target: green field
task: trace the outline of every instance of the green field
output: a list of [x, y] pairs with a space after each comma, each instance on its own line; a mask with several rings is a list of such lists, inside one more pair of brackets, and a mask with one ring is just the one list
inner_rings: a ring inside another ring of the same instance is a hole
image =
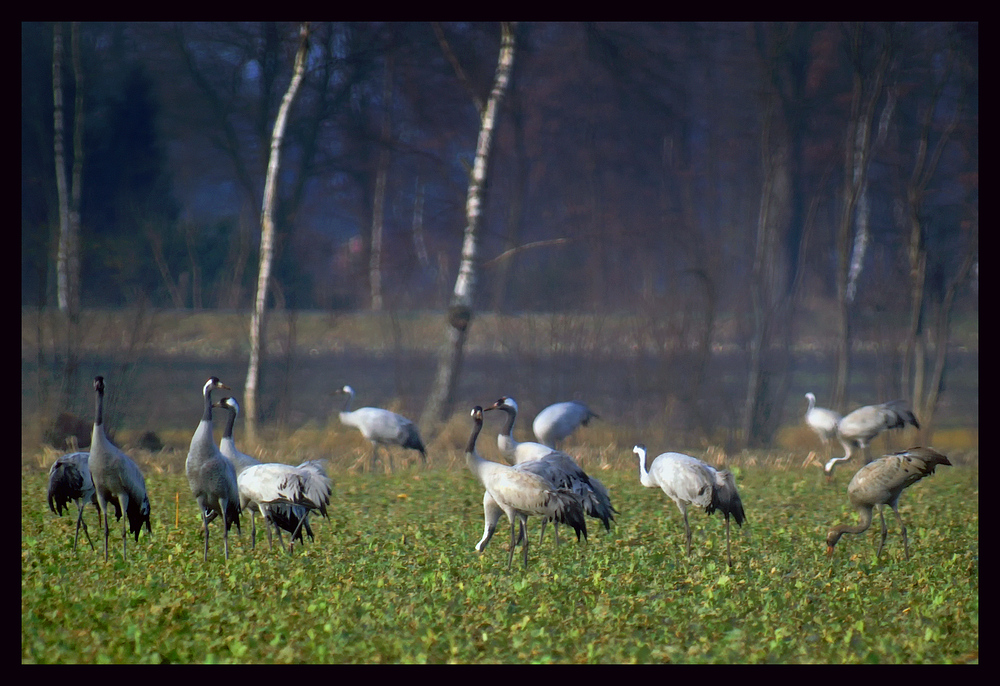
[[[692, 510], [693, 554], [685, 558], [682, 516], [660, 490], [641, 487], [634, 455], [616, 455], [609, 470], [586, 464], [605, 483], [620, 514], [610, 533], [588, 518], [589, 542], [555, 545], [550, 530], [537, 546], [538, 520], [530, 520], [530, 567], [507, 569], [508, 533], [504, 519], [484, 555], [473, 550], [482, 532], [482, 490], [455, 452], [426, 471], [408, 469], [389, 476], [336, 471], [330, 520], [314, 520], [316, 541], [294, 552], [269, 550], [260, 531], [256, 551], [250, 549], [248, 518], [242, 536], [231, 536], [231, 560], [224, 562], [220, 525], [212, 523], [208, 564], [203, 562], [200, 517], [176, 455], [170, 468], [154, 469], [155, 456], [142, 461], [152, 505], [153, 537], [129, 542], [129, 561], [122, 562], [120, 528], [112, 531], [112, 559], [105, 565], [93, 507], [86, 514], [97, 549], [71, 550], [75, 515], [57, 518], [45, 505], [46, 467], [22, 460], [22, 662], [349, 662], [478, 662], [875, 663], [978, 662], [978, 460], [940, 469], [903, 493], [899, 509], [908, 526], [912, 559], [906, 561], [894, 517], [888, 516], [889, 536], [881, 560], [874, 560], [878, 524], [861, 536], [845, 536], [830, 559], [823, 540], [830, 524], [854, 520], [845, 488], [857, 465], [844, 466], [829, 485], [818, 468], [751, 460], [734, 469], [748, 518], [748, 528], [733, 530], [733, 569], [726, 568], [723, 519]], [[483, 445], [483, 456], [495, 460], [495, 447]]]

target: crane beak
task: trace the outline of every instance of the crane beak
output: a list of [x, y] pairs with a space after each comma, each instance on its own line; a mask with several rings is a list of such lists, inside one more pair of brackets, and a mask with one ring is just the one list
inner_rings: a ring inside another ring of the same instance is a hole
[[228, 386], [221, 382], [219, 382], [216, 388], [228, 390], [233, 390]]

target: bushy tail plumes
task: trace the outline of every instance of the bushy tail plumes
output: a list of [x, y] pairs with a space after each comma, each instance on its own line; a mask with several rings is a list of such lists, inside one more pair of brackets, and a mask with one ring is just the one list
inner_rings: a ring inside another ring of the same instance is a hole
[[732, 473], [727, 470], [716, 472], [711, 504], [706, 507], [706, 513], [711, 514], [717, 509], [721, 511], [727, 520], [732, 515], [738, 526], [742, 525], [746, 518], [742, 502], [738, 493]]
[[579, 495], [568, 489], [561, 488], [555, 491], [549, 491], [550, 503], [555, 505], [554, 521], [558, 523], [566, 524], [572, 527], [576, 533], [578, 542], [582, 533], [583, 538], [587, 540], [587, 532], [583, 504]]

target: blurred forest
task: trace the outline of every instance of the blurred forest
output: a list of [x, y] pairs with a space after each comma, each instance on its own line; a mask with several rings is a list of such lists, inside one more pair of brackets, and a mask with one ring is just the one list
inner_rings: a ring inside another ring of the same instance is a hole
[[[798, 413], [802, 396], [791, 397], [795, 345], [822, 346], [826, 380], [812, 389], [827, 407], [892, 398], [849, 398], [851, 356], [871, 339], [892, 341], [890, 395], [906, 398], [929, 423], [945, 383], [952, 321], [978, 318], [978, 24], [714, 23], [519, 23], [512, 78], [498, 120], [480, 232], [478, 312], [628, 314], [646, 318], [635, 345], [686, 350], [676, 384], [685, 402], [706, 412], [714, 402], [712, 359], [729, 344], [739, 353], [740, 388], [733, 430], [744, 445], [767, 444], [790, 402]], [[60, 212], [54, 154], [54, 35], [61, 33], [68, 53], [60, 68], [67, 147], [79, 153], [79, 304], [85, 309], [251, 310], [257, 274], [261, 203], [275, 116], [291, 77], [300, 28], [296, 23], [23, 23], [22, 29], [22, 310], [42, 312], [57, 309]], [[502, 33], [498, 23], [313, 23], [306, 72], [285, 132], [275, 221], [277, 238], [271, 290], [274, 307], [287, 311], [445, 310], [458, 267], [470, 171], [480, 120], [477, 104], [489, 95]], [[76, 113], [82, 115], [79, 140], [71, 144]], [[372, 258], [374, 226], [378, 226], [377, 270]]]

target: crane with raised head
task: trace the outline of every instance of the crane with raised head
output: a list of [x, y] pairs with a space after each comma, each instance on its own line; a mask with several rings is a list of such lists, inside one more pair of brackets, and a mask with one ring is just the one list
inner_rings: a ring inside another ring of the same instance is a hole
[[[319, 461], [305, 462], [297, 467], [273, 462], [274, 468], [266, 471], [255, 471], [253, 475], [243, 476], [250, 468], [262, 465], [260, 461], [244, 453], [237, 448], [233, 437], [234, 424], [240, 410], [239, 405], [235, 398], [225, 397], [212, 405], [228, 411], [228, 418], [220, 444], [220, 451], [232, 464], [236, 472], [242, 511], [250, 511], [252, 527], [251, 541], [254, 548], [256, 535], [255, 516], [260, 511], [265, 517], [265, 529], [268, 535], [269, 545], [273, 546], [270, 526], [274, 527], [282, 547], [281, 530], [287, 531], [300, 541], [304, 543], [302, 530], [314, 541], [314, 535], [308, 520], [310, 512], [319, 511], [324, 518], [331, 493], [331, 483]], [[266, 498], [266, 512], [262, 512], [259, 499]], [[287, 482], [289, 487], [281, 486]]]
[[351, 412], [350, 408], [356, 392], [351, 386], [345, 385], [333, 393], [347, 395], [343, 410], [339, 412], [339, 419], [343, 424], [357, 428], [372, 445], [372, 454], [371, 467], [373, 472], [378, 456], [378, 445], [385, 445], [388, 458], [387, 468], [391, 473], [392, 467], [389, 446], [394, 445], [419, 451], [424, 466], [427, 466], [426, 450], [415, 424], [410, 420], [398, 414], [381, 408], [363, 407]]
[[[550, 518], [557, 522], [571, 525], [579, 536], [587, 537], [583, 505], [578, 495], [568, 489], [558, 487], [541, 476], [499, 463], [483, 459], [476, 451], [476, 443], [483, 425], [483, 409], [476, 405], [471, 413], [474, 424], [465, 452], [467, 466], [485, 488], [492, 501], [491, 509], [499, 508], [506, 515], [511, 524], [511, 540], [508, 563], [510, 569], [515, 546], [523, 540], [524, 566], [527, 567], [529, 543], [525, 531], [527, 517], [533, 515]], [[484, 511], [488, 522], [491, 513], [487, 511], [487, 502], [484, 495]]]
[[228, 533], [234, 523], [240, 532], [240, 500], [235, 468], [214, 443], [213, 434], [211, 392], [215, 389], [230, 389], [215, 376], [209, 378], [203, 387], [203, 415], [192, 437], [185, 465], [185, 470], [191, 490], [198, 503], [203, 522], [204, 540], [204, 561], [208, 559], [209, 522], [217, 516], [222, 517], [225, 560], [229, 560]]
[[743, 505], [730, 470], [718, 470], [698, 459], [684, 454], [672, 452], [663, 453], [655, 458], [647, 471], [646, 464], [646, 447], [640, 444], [633, 447], [633, 451], [639, 457], [640, 479], [643, 486], [650, 488], [659, 487], [676, 504], [684, 519], [687, 555], [690, 556], [691, 536], [687, 510], [690, 505], [704, 508], [706, 513], [710, 515], [716, 510], [722, 511], [726, 524], [727, 556], [729, 566], [732, 566], [730, 547], [730, 515], [740, 527], [746, 518]]
[[844, 416], [837, 424], [837, 437], [845, 451], [845, 456], [832, 458], [824, 465], [824, 472], [829, 477], [837, 463], [850, 459], [853, 453], [853, 448], [857, 447], [864, 452], [872, 440], [883, 431], [904, 428], [909, 424], [919, 429], [919, 424], [916, 418], [905, 402], [900, 399], [886, 403], [861, 407]]
[[150, 504], [143, 475], [137, 465], [123, 452], [111, 443], [106, 434], [103, 421], [103, 404], [105, 385], [103, 377], [97, 375], [93, 381], [96, 395], [95, 419], [92, 434], [88, 464], [99, 506], [103, 517], [105, 562], [108, 558], [108, 543], [109, 533], [108, 506], [113, 506], [117, 513], [125, 512], [125, 519], [122, 525], [123, 559], [127, 560], [127, 537], [130, 532], [134, 534], [136, 543], [143, 525], [151, 535]]
[[898, 510], [898, 500], [903, 491], [920, 480], [934, 473], [936, 465], [952, 465], [946, 456], [931, 448], [916, 447], [908, 450], [885, 456], [862, 467], [851, 480], [848, 486], [848, 496], [852, 506], [857, 510], [860, 520], [858, 525], [837, 525], [830, 530], [827, 536], [827, 555], [832, 555], [834, 548], [844, 533], [859, 534], [871, 527], [874, 506], [878, 505], [881, 522], [881, 537], [876, 557], [880, 556], [886, 540], [887, 529], [884, 517], [884, 505], [890, 505], [900, 526], [906, 559], [909, 559], [907, 532]]
[[841, 417], [837, 412], [826, 408], [816, 407], [816, 398], [813, 393], [809, 392], [804, 395], [808, 402], [808, 406], [805, 416], [805, 422], [819, 437], [829, 457], [831, 442], [837, 435], [837, 427]]
[[539, 442], [552, 448], [557, 448], [559, 442], [571, 435], [579, 426], [587, 426], [591, 418], [600, 418], [586, 404], [576, 401], [554, 403], [543, 409], [535, 418], [532, 424], [533, 433]]

